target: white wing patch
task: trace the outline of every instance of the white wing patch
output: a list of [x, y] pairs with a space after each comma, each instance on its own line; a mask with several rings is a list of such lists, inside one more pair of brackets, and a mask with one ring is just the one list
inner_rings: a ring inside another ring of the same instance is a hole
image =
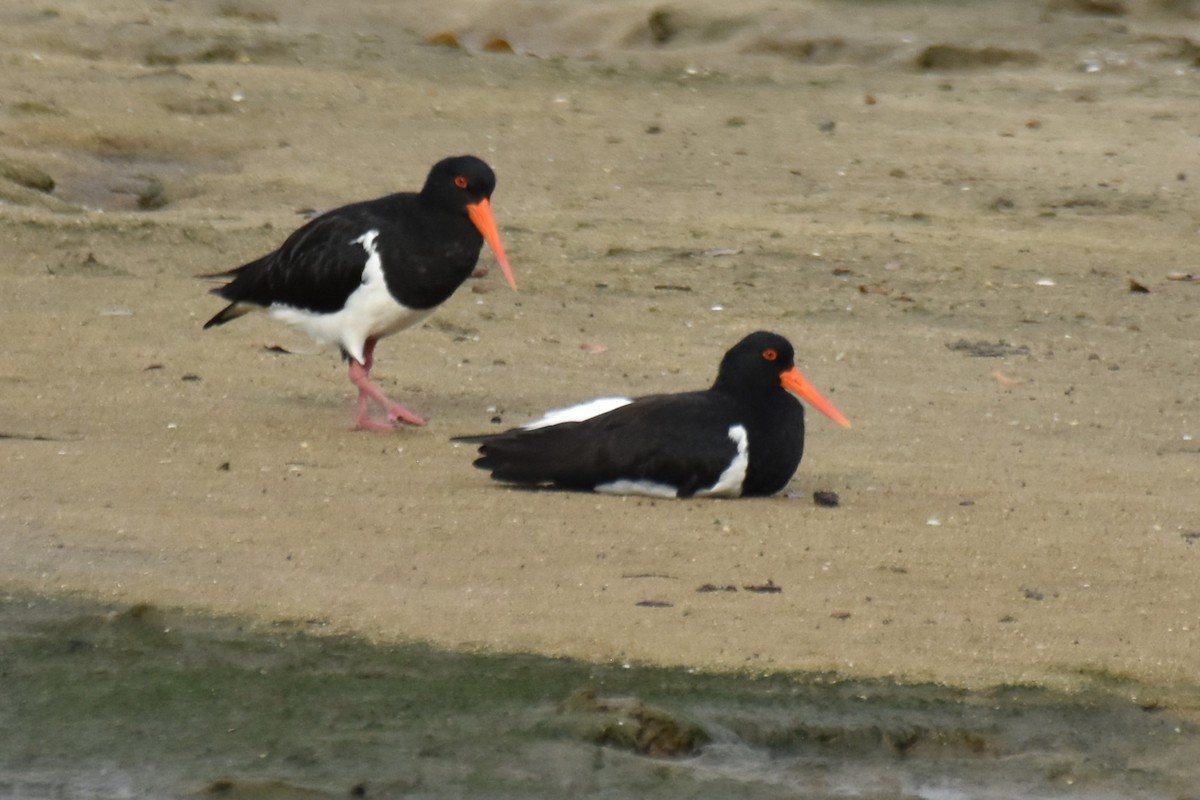
[[381, 259], [375, 245], [380, 231], [373, 229], [351, 241], [351, 244], [361, 244], [368, 256], [362, 275], [361, 284], [347, 299], [342, 309], [332, 313], [314, 312], [283, 304], [274, 304], [268, 309], [271, 316], [302, 331], [321, 345], [339, 347], [360, 363], [363, 363], [363, 348], [367, 338], [380, 338], [415, 325], [430, 315], [434, 309], [417, 310], [408, 308], [398, 303], [388, 290], [384, 278]]
[[713, 486], [696, 492], [698, 496], [722, 496], [735, 497], [740, 496], [748, 467], [749, 457], [749, 444], [746, 429], [741, 425], [734, 425], [729, 428], [728, 435], [737, 447], [737, 453], [729, 465], [724, 471]]
[[579, 422], [595, 417], [626, 405], [632, 402], [631, 398], [615, 397], [603, 397], [572, 406], [556, 409], [549, 411], [540, 419], [522, 426], [521, 430], [532, 430], [570, 422]]
[[593, 490], [599, 493], [622, 495], [640, 495], [664, 498], [675, 498], [679, 495], [677, 488], [671, 486], [650, 481], [642, 481], [622, 479], [615, 481], [595, 486]]

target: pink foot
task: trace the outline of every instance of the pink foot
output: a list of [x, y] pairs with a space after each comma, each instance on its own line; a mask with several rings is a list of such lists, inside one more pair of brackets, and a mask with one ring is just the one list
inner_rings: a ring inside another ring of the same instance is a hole
[[368, 431], [380, 433], [387, 433], [397, 430], [396, 426], [391, 424], [379, 422], [368, 417], [363, 419], [356, 419], [353, 430], [358, 431]]
[[424, 426], [428, 423], [424, 418], [399, 404], [393, 403], [388, 410], [388, 419], [393, 423], [397, 422], [409, 425], [420, 427]]
[[381, 433], [395, 431], [395, 425], [379, 422], [371, 418], [369, 414], [369, 396], [364, 392], [360, 392], [356, 407], [355, 420], [353, 430], [364, 430]]
[[388, 406], [388, 417], [386, 422], [379, 421], [371, 417], [368, 411], [367, 395], [360, 395], [355, 417], [354, 430], [366, 430], [376, 432], [391, 432], [396, 430], [400, 424], [421, 427], [428, 423], [420, 416], [398, 404], [392, 403]]
[[378, 433], [391, 433], [400, 429], [400, 426], [394, 423], [386, 422], [381, 422], [369, 417], [361, 420], [356, 420], [352, 430], [357, 431], [366, 431]]
[[425, 426], [428, 422], [419, 415], [404, 407], [394, 403], [387, 404], [388, 414], [386, 423], [379, 421], [371, 417], [368, 411], [367, 395], [360, 395], [356, 411], [354, 430], [366, 430], [376, 432], [390, 432], [396, 430], [400, 424], [421, 427]]
[[[386, 397], [369, 379], [369, 374], [375, 341], [368, 340], [364, 352], [366, 364], [362, 364], [351, 358], [349, 368], [349, 379], [359, 388], [359, 395], [356, 406], [354, 429], [378, 432], [390, 432], [396, 430], [399, 423], [415, 426], [423, 426], [427, 424], [425, 419]], [[388, 412], [387, 422], [381, 422], [372, 418], [369, 413], [369, 407], [372, 400]]]

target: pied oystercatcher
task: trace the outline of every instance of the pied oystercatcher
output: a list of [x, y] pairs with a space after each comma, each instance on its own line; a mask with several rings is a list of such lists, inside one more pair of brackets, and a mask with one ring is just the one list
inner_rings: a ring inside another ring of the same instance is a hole
[[629, 399], [609, 397], [551, 412], [534, 423], [499, 434], [454, 439], [480, 445], [475, 466], [490, 471], [493, 478], [503, 482], [566, 489], [666, 497], [771, 495], [786, 487], [800, 463], [804, 444], [804, 408], [793, 392], [839, 424], [849, 428], [850, 423], [804, 379], [794, 365], [794, 349], [787, 339], [774, 333], [758, 332], [748, 335], [724, 355], [714, 385], [706, 390]]
[[[233, 270], [201, 277], [232, 280], [211, 292], [231, 302], [203, 325], [205, 329], [227, 322], [260, 307], [272, 316], [301, 330], [322, 345], [338, 346], [349, 363], [349, 379], [359, 389], [354, 428], [378, 431], [392, 430], [397, 422], [423, 426], [426, 420], [386, 397], [369, 379], [377, 340], [417, 324], [435, 310], [473, 273], [484, 241], [488, 243], [510, 286], [517, 288], [489, 206], [496, 179], [489, 165], [472, 155], [444, 159], [433, 166], [420, 193], [405, 192], [347, 205], [320, 215], [291, 234], [277, 250]], [[375, 421], [368, 412], [372, 400], [387, 412], [387, 422]]]

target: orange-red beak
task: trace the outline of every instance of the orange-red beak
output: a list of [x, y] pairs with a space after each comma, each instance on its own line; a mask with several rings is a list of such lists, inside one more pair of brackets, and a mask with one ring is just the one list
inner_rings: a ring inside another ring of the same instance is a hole
[[489, 199], [485, 198], [476, 203], [467, 205], [468, 215], [473, 223], [478, 229], [493, 252], [500, 267], [507, 281], [514, 291], [518, 288], [506, 255], [491, 211]]
[[850, 428], [851, 424], [831, 403], [821, 396], [813, 386], [794, 367], [780, 375], [781, 384], [787, 390], [795, 394], [810, 404], [816, 409], [843, 427]]

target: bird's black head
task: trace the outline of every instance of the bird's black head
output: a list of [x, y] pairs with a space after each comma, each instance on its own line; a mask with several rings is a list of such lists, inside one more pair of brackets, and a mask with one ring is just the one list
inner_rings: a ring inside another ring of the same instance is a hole
[[713, 388], [740, 396], [745, 399], [778, 397], [780, 392], [788, 392], [801, 398], [841, 426], [850, 427], [850, 422], [800, 374], [794, 363], [794, 349], [788, 340], [777, 334], [760, 331], [747, 336], [727, 352], [723, 359]]
[[746, 336], [726, 353], [722, 360], [714, 388], [722, 388], [735, 391], [740, 394], [760, 394], [782, 389], [781, 376], [794, 368], [794, 349], [788, 340], [777, 334], [760, 331]]
[[475, 156], [465, 155], [444, 159], [433, 166], [421, 191], [422, 198], [427, 202], [444, 209], [465, 212], [468, 206], [490, 198], [496, 186], [495, 174], [485, 162]]
[[490, 198], [496, 184], [496, 178], [491, 168], [478, 157], [466, 155], [444, 159], [434, 165], [420, 194], [420, 202], [427, 211], [449, 215], [462, 215], [467, 217], [492, 250], [507, 282], [515, 291], [517, 287], [514, 275], [507, 259], [491, 209]]

